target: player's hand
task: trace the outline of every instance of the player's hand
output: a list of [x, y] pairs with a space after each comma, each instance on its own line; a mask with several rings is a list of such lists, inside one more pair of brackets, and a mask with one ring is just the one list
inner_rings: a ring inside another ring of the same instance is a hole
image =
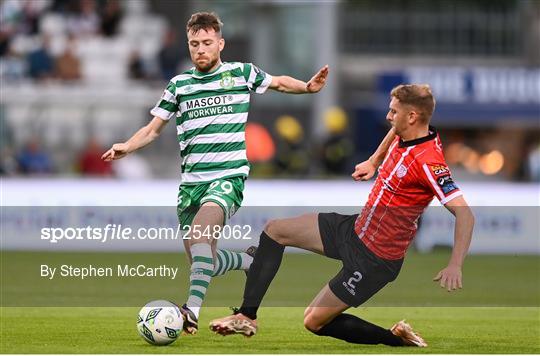
[[129, 149], [128, 144], [124, 143], [118, 143], [116, 144], [115, 144], [107, 151], [102, 155], [101, 159], [105, 161], [110, 161], [120, 159], [124, 157], [129, 153]]
[[306, 89], [308, 93], [316, 93], [320, 91], [324, 86], [329, 72], [329, 66], [325, 65], [307, 82]]
[[355, 171], [351, 174], [352, 178], [356, 181], [366, 181], [370, 179], [374, 176], [375, 173], [377, 168], [370, 160], [367, 160], [361, 163], [360, 163], [355, 166]]
[[461, 268], [453, 265], [449, 265], [449, 266], [440, 271], [432, 281], [439, 281], [441, 288], [446, 288], [450, 292], [462, 287], [462, 275]]

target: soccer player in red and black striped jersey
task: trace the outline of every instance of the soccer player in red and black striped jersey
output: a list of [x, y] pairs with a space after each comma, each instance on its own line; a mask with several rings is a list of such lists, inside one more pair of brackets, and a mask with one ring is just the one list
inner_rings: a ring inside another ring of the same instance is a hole
[[257, 311], [265, 294], [281, 263], [285, 246], [294, 246], [342, 261], [343, 267], [338, 273], [320, 292], [305, 311], [304, 326], [316, 335], [333, 337], [352, 343], [426, 347], [427, 343], [402, 320], [388, 330], [345, 312], [348, 308], [359, 306], [398, 276], [406, 251], [417, 231], [417, 220], [435, 196], [455, 217], [455, 239], [450, 261], [433, 279], [450, 292], [462, 287], [461, 267], [470, 244], [474, 222], [474, 218], [445, 161], [439, 136], [434, 128], [429, 125], [435, 106], [435, 101], [428, 85], [399, 85], [392, 90], [387, 119], [393, 127], [372, 157], [356, 166], [352, 177], [356, 180], [370, 180], [378, 166], [378, 176], [372, 188], [367, 202], [360, 214], [346, 216], [334, 213], [313, 213], [294, 218], [270, 221], [265, 228], [247, 278], [242, 307], [233, 315], [212, 321], [209, 328], [223, 335], [238, 333], [251, 336], [257, 332]]

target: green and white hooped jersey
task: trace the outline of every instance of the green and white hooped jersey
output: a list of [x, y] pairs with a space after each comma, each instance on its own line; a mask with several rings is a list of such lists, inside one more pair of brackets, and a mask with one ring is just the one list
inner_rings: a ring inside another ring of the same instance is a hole
[[251, 63], [225, 62], [214, 71], [209, 73], [200, 73], [194, 68], [172, 78], [156, 106], [151, 110], [151, 114], [168, 121], [176, 114], [177, 135], [182, 157], [181, 173], [182, 185], [203, 183], [226, 177], [243, 176], [247, 177], [250, 169], [246, 154], [245, 129], [250, 101], [250, 92], [264, 93], [272, 81], [272, 77]]

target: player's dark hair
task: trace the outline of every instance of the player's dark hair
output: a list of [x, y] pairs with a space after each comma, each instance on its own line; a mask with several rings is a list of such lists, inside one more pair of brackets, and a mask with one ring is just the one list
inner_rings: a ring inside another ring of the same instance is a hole
[[422, 121], [429, 123], [430, 120], [435, 108], [435, 101], [430, 86], [427, 84], [401, 84], [392, 89], [390, 96], [398, 99], [400, 103], [411, 105], [418, 110], [418, 113]]
[[194, 14], [193, 14], [187, 23], [186, 30], [188, 33], [190, 32], [195, 34], [202, 30], [207, 30], [213, 29], [217, 33], [221, 33], [221, 29], [223, 24], [219, 17], [216, 13], [212, 12], [199, 12]]

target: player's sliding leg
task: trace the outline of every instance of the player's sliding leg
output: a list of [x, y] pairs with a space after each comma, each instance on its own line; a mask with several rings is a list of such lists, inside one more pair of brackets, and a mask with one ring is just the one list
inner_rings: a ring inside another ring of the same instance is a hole
[[414, 332], [409, 324], [402, 320], [394, 325], [390, 330], [394, 334], [402, 338], [404, 345], [409, 346], [427, 347], [427, 344], [419, 334]]
[[312, 213], [293, 218], [274, 220], [268, 222], [260, 238], [259, 246], [257, 251], [246, 282], [243, 302], [239, 312], [251, 319], [255, 320], [257, 311], [268, 288], [275, 276], [280, 266], [285, 246], [292, 246], [315, 252], [324, 255], [323, 248], [318, 226], [318, 213]]
[[243, 303], [237, 314], [224, 318], [211, 321], [210, 328], [214, 331], [224, 335], [238, 333], [250, 336], [256, 333], [256, 325], [257, 311], [268, 288], [277, 273], [281, 263], [285, 246], [293, 246], [323, 254], [323, 247], [318, 227], [318, 213], [287, 219], [269, 221], [261, 235], [258, 247], [246, 281]]
[[385, 329], [353, 315], [342, 313], [350, 307], [339, 299], [330, 289], [327, 284], [312, 302], [306, 310], [304, 314], [304, 326], [310, 331], [319, 336], [327, 336], [343, 340], [347, 342], [361, 344], [382, 344], [392, 346], [402, 346], [406, 345], [423, 346], [427, 346], [420, 336], [414, 333], [411, 328], [400, 323], [396, 324], [392, 329]]
[[224, 318], [213, 320], [210, 324], [211, 330], [222, 335], [238, 334], [242, 334], [246, 336], [252, 336], [257, 332], [256, 314], [261, 301], [265, 293], [278, 270], [283, 256], [284, 246], [279, 244], [269, 237], [266, 230], [261, 235], [256, 253], [247, 278], [244, 293], [244, 301], [241, 308], [232, 315]]
[[402, 321], [389, 330], [343, 312], [351, 306], [357, 307], [366, 301], [397, 276], [402, 261], [391, 262], [379, 260], [358, 240], [353, 228], [356, 215], [347, 216], [331, 213], [333, 214], [310, 214], [298, 218], [279, 220], [269, 223], [261, 237], [260, 243], [246, 283], [243, 305], [237, 314], [212, 321], [209, 327], [214, 331], [223, 335], [235, 334], [254, 335], [257, 329], [256, 314], [261, 301], [277, 271], [281, 262], [284, 246], [295, 246], [341, 260], [344, 267], [319, 294], [306, 310], [304, 323], [307, 329], [321, 336], [328, 336], [354, 343], [365, 344], [383, 344], [395, 346], [409, 345], [416, 346], [427, 346], [423, 339], [413, 331], [411, 327]]
[[232, 315], [224, 318], [213, 320], [210, 324], [211, 330], [222, 335], [238, 334], [242, 334], [246, 336], [252, 336], [257, 332], [256, 314], [261, 301], [265, 293], [278, 270], [283, 256], [284, 246], [279, 244], [270, 238], [265, 230], [260, 237], [259, 244], [247, 278], [244, 293], [244, 301], [241, 308]]
[[198, 330], [198, 321], [200, 310], [206, 295], [214, 270], [214, 256], [216, 248], [217, 239], [213, 238], [213, 232], [216, 231], [215, 226], [221, 227], [224, 220], [224, 213], [221, 207], [215, 203], [208, 202], [203, 204], [193, 219], [192, 226], [188, 242], [191, 260], [190, 279], [190, 283], [188, 300], [180, 309], [184, 317], [184, 331], [189, 334], [195, 334]]

